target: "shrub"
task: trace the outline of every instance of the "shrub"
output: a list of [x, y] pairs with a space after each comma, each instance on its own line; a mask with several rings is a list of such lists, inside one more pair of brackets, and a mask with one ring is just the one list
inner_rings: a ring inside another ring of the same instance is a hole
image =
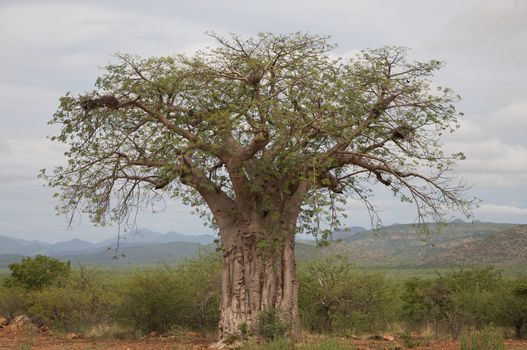
[[18, 285], [28, 290], [39, 290], [45, 287], [49, 286], [66, 277], [70, 274], [71, 270], [70, 262], [65, 263], [57, 259], [42, 255], [38, 255], [34, 257], [25, 257], [18, 263], [13, 263], [8, 266], [12, 274], [6, 280], [7, 285]]
[[28, 292], [21, 287], [16, 286], [8, 287], [0, 285], [0, 316], [11, 318], [19, 314], [25, 314], [29, 306], [28, 297]]
[[74, 289], [52, 286], [37, 292], [32, 295], [32, 304], [29, 310], [29, 314], [55, 329], [59, 329], [67, 331], [80, 331], [86, 320], [85, 309], [85, 305], [90, 304], [89, 295], [80, 291]]
[[[354, 350], [358, 348], [353, 344], [345, 343], [341, 342], [336, 339], [326, 339], [312, 342], [305, 343], [299, 344], [301, 346], [297, 347], [306, 350]], [[261, 344], [255, 343], [254, 341], [250, 341], [244, 349], [251, 350], [292, 350], [296, 349], [294, 342], [291, 341], [291, 339], [282, 338], [278, 338]]]
[[403, 285], [403, 290], [401, 294], [402, 306], [402, 318], [408, 323], [410, 327], [415, 327], [434, 320], [438, 312], [438, 305], [435, 305], [437, 301], [433, 297], [432, 289], [434, 286], [433, 281], [429, 280], [425, 280], [415, 277], [405, 281]]
[[249, 340], [249, 341], [244, 349], [249, 350], [295, 350], [295, 345], [290, 339], [282, 338], [276, 338], [278, 339], [271, 340], [261, 343], [256, 342], [253, 340]]
[[473, 333], [469, 335], [462, 336], [461, 341], [461, 350], [503, 350], [505, 349], [503, 336], [499, 332], [494, 329], [490, 327], [484, 327], [481, 331]]
[[202, 330], [215, 329], [218, 325], [220, 314], [221, 272], [221, 267], [219, 255], [215, 253], [202, 253], [201, 255], [176, 266], [174, 271], [177, 277], [182, 294], [186, 296], [185, 309], [183, 320], [184, 325], [191, 328]]
[[202, 330], [207, 328], [216, 326], [219, 319], [220, 280], [220, 267], [217, 256], [202, 255], [194, 259], [173, 267], [163, 265], [138, 271], [123, 284], [122, 302], [119, 312], [121, 319], [127, 323], [130, 322], [139, 330], [146, 332], [156, 331], [165, 332], [175, 327], [188, 327]]
[[394, 287], [382, 274], [361, 272], [349, 265], [343, 258], [335, 257], [330, 257], [303, 265], [299, 274], [299, 305], [303, 324], [311, 330], [320, 332], [335, 331], [339, 332], [346, 331], [370, 332], [378, 330], [383, 330], [394, 320], [399, 306], [397, 294]]
[[443, 315], [447, 321], [452, 336], [456, 338], [463, 329], [470, 328], [482, 329], [486, 325], [493, 323], [496, 319], [498, 307], [497, 302], [499, 295], [500, 287], [503, 281], [501, 276], [501, 272], [491, 267], [462, 269], [438, 278], [435, 285], [442, 288], [445, 292], [439, 305]]
[[258, 336], [266, 340], [274, 340], [282, 337], [287, 333], [289, 329], [288, 325], [283, 322], [280, 318], [278, 313], [274, 309], [265, 310], [260, 312], [257, 318], [257, 323], [256, 332]]
[[505, 281], [503, 288], [502, 288], [500, 296], [497, 300], [499, 304], [499, 313], [500, 323], [505, 326], [513, 328], [517, 338], [522, 338], [525, 334], [527, 330], [527, 277], [521, 277], [513, 280]]
[[496, 323], [498, 318], [499, 307], [498, 302], [502, 295], [500, 295], [501, 288], [496, 288], [492, 290], [464, 290], [455, 292], [451, 297], [452, 302], [456, 310], [460, 325], [463, 328], [474, 328], [479, 330], [488, 325]]
[[480, 329], [486, 325], [496, 322], [499, 308], [497, 303], [500, 298], [502, 279], [500, 272], [490, 268], [474, 268], [472, 269], [462, 269], [431, 280], [411, 279], [405, 282], [403, 292], [401, 297], [403, 302], [403, 318], [410, 326], [423, 325], [429, 323], [433, 323], [437, 332], [441, 322], [455, 339], [464, 328], [473, 328]]
[[164, 332], [168, 330], [175, 324], [182, 323], [184, 313], [185, 297], [181, 292], [180, 286], [173, 270], [167, 266], [157, 266], [159, 267], [146, 269], [136, 272], [125, 284], [122, 296], [122, 301], [119, 312], [122, 318], [126, 321], [130, 321], [135, 328], [144, 332], [159, 331]]
[[79, 270], [74, 272], [65, 282], [63, 286], [50, 286], [39, 291], [34, 291], [31, 296], [31, 305], [29, 308], [29, 312], [33, 317], [54, 328], [67, 331], [82, 331], [94, 325], [99, 325], [104, 322], [110, 322], [115, 313], [117, 301], [113, 292], [106, 286], [102, 282], [100, 276], [93, 270], [82, 267]]

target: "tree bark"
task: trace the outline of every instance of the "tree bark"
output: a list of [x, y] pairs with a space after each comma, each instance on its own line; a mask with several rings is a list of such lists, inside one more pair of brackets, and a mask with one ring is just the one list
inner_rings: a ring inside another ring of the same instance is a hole
[[300, 326], [298, 308], [298, 287], [294, 249], [294, 229], [273, 239], [272, 234], [264, 230], [261, 225], [247, 224], [220, 230], [222, 242], [223, 264], [222, 281], [221, 313], [219, 325], [220, 339], [224, 339], [231, 335], [242, 336], [244, 332], [251, 334], [258, 334], [258, 316], [262, 311], [271, 310], [276, 311], [282, 321], [289, 327], [290, 335], [299, 339], [300, 333]]

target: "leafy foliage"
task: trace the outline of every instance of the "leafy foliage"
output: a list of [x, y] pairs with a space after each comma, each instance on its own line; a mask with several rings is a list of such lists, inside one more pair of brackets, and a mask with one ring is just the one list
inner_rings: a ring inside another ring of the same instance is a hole
[[490, 327], [485, 327], [482, 331], [478, 332], [468, 335], [463, 336], [461, 340], [461, 350], [505, 350], [504, 339], [502, 335], [496, 330]]
[[274, 340], [283, 337], [289, 329], [288, 325], [283, 322], [280, 318], [278, 313], [274, 310], [271, 309], [260, 312], [257, 319], [258, 323], [257, 330], [257, 335], [266, 340]]
[[34, 257], [23, 257], [20, 263], [14, 263], [9, 265], [11, 275], [7, 282], [8, 283], [19, 285], [28, 290], [38, 290], [51, 285], [62, 279], [66, 278], [71, 273], [71, 267], [69, 261], [65, 263], [57, 259], [42, 255], [37, 255]]
[[342, 257], [331, 257], [307, 264], [300, 270], [299, 280], [301, 281], [299, 295], [302, 321], [311, 331], [328, 332], [334, 331], [341, 332], [369, 332], [386, 329], [389, 323], [395, 320], [397, 310], [399, 306], [396, 291], [393, 285], [380, 273], [364, 273], [350, 265]]
[[146, 269], [140, 272], [135, 273], [127, 283], [128, 287], [123, 293], [123, 301], [120, 312], [122, 318], [132, 322], [134, 328], [146, 332], [155, 331], [166, 332], [174, 324], [182, 323], [184, 313], [185, 297], [180, 291], [180, 284], [176, 276], [171, 269], [166, 266], [160, 266], [156, 268]]
[[502, 278], [500, 272], [490, 268], [484, 268], [462, 269], [437, 278], [432, 280], [412, 279], [405, 282], [405, 286], [402, 296], [404, 317], [409, 323], [417, 325], [432, 324], [437, 328], [441, 326], [450, 332], [453, 337], [458, 337], [463, 329], [474, 327], [481, 330], [485, 326], [497, 320], [499, 312], [497, 301], [501, 299], [502, 288], [501, 290]]
[[147, 333], [153, 331], [165, 332], [174, 327], [181, 326], [204, 330], [216, 326], [219, 318], [219, 309], [220, 273], [218, 261], [211, 257], [203, 256], [197, 259], [189, 261], [175, 268], [163, 265], [138, 271], [125, 282], [126, 287], [123, 291], [119, 314], [122, 320], [133, 323], [134, 328]]
[[17, 286], [10, 285], [9, 287], [4, 285], [0, 285], [0, 314], [1, 316], [10, 318], [20, 314], [25, 314], [30, 304], [28, 296], [30, 295], [24, 288]]
[[[67, 93], [50, 123], [62, 126], [60, 134], [51, 139], [67, 144], [68, 165], [43, 174], [62, 201], [59, 211], [72, 214], [85, 211], [95, 223], [122, 222], [135, 217], [136, 210], [152, 206], [164, 195], [178, 197], [221, 226], [238, 219], [248, 220], [256, 215], [267, 223], [267, 230], [283, 236], [283, 220], [293, 220], [299, 230], [325, 237], [328, 231], [324, 227], [337, 225], [339, 209], [347, 197], [362, 200], [374, 216], [375, 209], [369, 198], [370, 185], [377, 182], [384, 185], [403, 201], [415, 203], [420, 224], [427, 218], [441, 220], [446, 209], [459, 209], [465, 213], [471, 202], [462, 198], [463, 186], [450, 181], [448, 171], [464, 154], [443, 154], [439, 138], [441, 133], [454, 131], [459, 125], [453, 104], [459, 99], [450, 89], [432, 86], [430, 78], [442, 65], [440, 61], [409, 62], [405, 48], [389, 47], [364, 51], [351, 60], [330, 58], [329, 52], [336, 46], [326, 37], [306, 34], [274, 35], [266, 32], [245, 40], [235, 35], [228, 39], [212, 34], [219, 46], [189, 56], [184, 55], [144, 58], [118, 54], [118, 62], [107, 66], [104, 75], [97, 79], [94, 91], [76, 96]], [[298, 224], [294, 212], [301, 208]]]
[[[341, 334], [383, 332], [398, 324], [407, 332], [405, 343], [416, 344], [422, 341], [409, 333], [429, 328], [438, 335], [460, 336], [468, 348], [488, 342], [497, 345], [502, 337], [495, 327], [521, 338], [526, 336], [527, 326], [527, 283], [525, 277], [505, 278], [493, 268], [459, 269], [430, 279], [410, 278], [401, 284], [378, 273], [366, 272], [351, 265], [340, 257], [328, 257], [300, 265], [299, 282], [300, 311], [304, 327], [311, 332]], [[220, 262], [217, 255], [203, 255], [173, 267], [162, 265], [134, 272], [104, 273], [83, 267], [73, 270], [68, 277], [57, 283], [38, 290], [28, 290], [18, 285], [1, 283], [0, 288], [0, 316], [10, 318], [23, 313], [57, 330], [83, 332], [95, 327], [115, 325], [123, 332], [166, 332], [188, 328], [204, 332], [213, 329], [219, 320], [220, 283], [221, 275]], [[265, 338], [276, 339], [270, 343], [291, 344], [279, 337], [289, 330], [272, 309], [260, 317], [262, 334]], [[248, 330], [240, 330], [244, 336], [249, 336]]]
[[504, 281], [503, 291], [497, 299], [500, 311], [498, 314], [502, 325], [513, 328], [517, 338], [521, 338], [527, 336], [527, 277], [524, 276], [513, 280]]
[[[355, 350], [358, 348], [352, 344], [350, 348], [350, 343], [345, 343], [332, 338], [330, 339], [319, 339], [312, 342], [303, 342], [301, 345], [302, 349], [309, 350]], [[258, 344], [250, 341], [246, 347], [247, 350], [293, 350], [299, 346], [295, 346], [295, 343], [290, 339], [283, 338], [280, 338], [260, 344]]]
[[103, 283], [100, 274], [93, 270], [81, 266], [79, 270], [75, 271], [65, 282], [63, 286], [51, 286], [35, 292], [31, 295], [31, 304], [28, 309], [28, 313], [53, 328], [71, 332], [83, 331], [93, 326], [111, 323], [115, 316], [117, 306], [119, 302], [118, 294]]

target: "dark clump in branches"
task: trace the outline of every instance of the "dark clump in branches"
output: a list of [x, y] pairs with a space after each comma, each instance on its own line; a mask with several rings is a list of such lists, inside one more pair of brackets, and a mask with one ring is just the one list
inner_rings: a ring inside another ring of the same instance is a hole
[[115, 96], [109, 95], [99, 97], [95, 98], [87, 98], [81, 99], [79, 103], [82, 108], [87, 112], [91, 111], [98, 108], [104, 107], [109, 108], [114, 110], [118, 109], [120, 105], [119, 100]]

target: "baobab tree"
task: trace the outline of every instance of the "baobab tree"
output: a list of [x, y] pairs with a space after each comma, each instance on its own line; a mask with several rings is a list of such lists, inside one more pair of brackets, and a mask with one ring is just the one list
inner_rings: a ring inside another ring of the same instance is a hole
[[43, 174], [50, 186], [56, 188], [61, 201], [58, 211], [66, 213], [85, 213], [96, 223], [125, 222], [138, 210], [163, 197], [178, 197], [201, 210], [219, 232], [223, 262], [221, 300], [220, 337], [239, 334], [242, 328], [254, 332], [259, 314], [265, 310], [274, 310], [290, 325], [293, 336], [299, 332], [298, 291], [294, 250], [296, 233], [308, 227], [316, 234], [321, 232], [320, 215], [327, 209], [334, 220], [336, 204], [342, 199], [357, 198], [372, 210], [368, 191], [374, 183], [380, 183], [401, 199], [415, 204], [418, 221], [439, 220], [450, 209], [466, 210], [470, 203], [463, 198], [463, 186], [449, 178], [448, 171], [462, 154], [444, 154], [439, 138], [441, 131], [455, 131], [459, 115], [452, 104], [458, 99], [449, 89], [432, 86], [431, 75], [443, 65], [439, 61], [409, 62], [405, 48], [391, 47], [364, 51], [351, 59], [336, 59], [328, 54], [335, 48], [326, 37], [305, 34], [275, 35], [266, 33], [246, 40], [235, 35], [225, 38], [210, 34], [218, 41], [216, 46], [194, 54], [147, 58], [119, 54], [117, 63], [108, 65], [92, 91], [76, 96], [68, 94], [61, 98], [59, 108], [50, 123], [62, 125], [60, 134], [51, 139], [67, 144], [67, 165]]

